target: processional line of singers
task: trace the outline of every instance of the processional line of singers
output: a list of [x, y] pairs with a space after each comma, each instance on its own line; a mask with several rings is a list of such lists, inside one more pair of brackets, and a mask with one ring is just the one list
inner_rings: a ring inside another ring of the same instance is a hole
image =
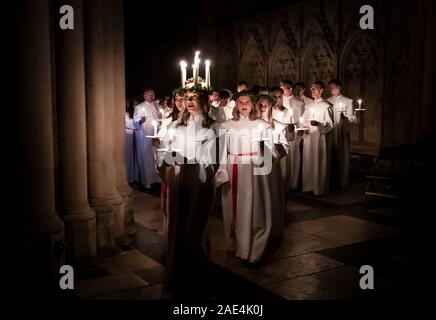
[[[257, 92], [249, 91], [245, 82], [238, 83], [237, 92], [230, 101], [231, 93], [226, 90], [208, 92], [200, 89], [176, 90], [169, 102], [169, 107], [160, 108], [154, 101], [154, 92], [148, 88], [144, 94], [145, 101], [136, 105], [126, 117], [126, 156], [129, 182], [140, 181], [146, 187], [161, 181], [161, 198], [164, 215], [164, 234], [166, 238], [166, 289], [171, 292], [179, 292], [188, 289], [192, 292], [201, 292], [207, 267], [204, 245], [204, 232], [209, 214], [213, 206], [216, 189], [221, 186], [224, 230], [228, 252], [250, 264], [260, 263], [280, 241], [285, 223], [286, 199], [292, 190], [301, 188], [303, 192], [312, 192], [316, 195], [324, 195], [328, 193], [332, 179], [334, 186], [344, 187], [348, 186], [349, 160], [349, 124], [357, 121], [352, 100], [341, 94], [341, 82], [335, 79], [329, 82], [331, 97], [325, 101], [322, 97], [325, 87], [321, 81], [315, 81], [310, 87], [313, 100], [304, 95], [304, 84], [282, 81], [280, 87], [270, 89], [255, 87]], [[161, 125], [156, 132], [156, 123]]]

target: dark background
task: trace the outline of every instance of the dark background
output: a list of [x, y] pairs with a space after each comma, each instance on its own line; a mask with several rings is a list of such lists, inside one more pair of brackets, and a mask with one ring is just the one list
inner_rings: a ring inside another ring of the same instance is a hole
[[215, 25], [243, 17], [247, 15], [263, 12], [301, 1], [291, 0], [279, 0], [271, 1], [257, 0], [253, 1], [219, 0], [203, 1], [195, 0], [174, 2], [162, 1], [143, 1], [125, 0], [124, 5], [125, 37], [126, 98], [129, 99], [142, 94], [146, 87], [153, 87], [158, 97], [170, 94], [174, 88], [180, 85], [180, 71], [179, 62], [183, 59], [189, 61], [193, 59], [195, 50], [202, 49], [199, 39], [200, 31], [207, 25]]

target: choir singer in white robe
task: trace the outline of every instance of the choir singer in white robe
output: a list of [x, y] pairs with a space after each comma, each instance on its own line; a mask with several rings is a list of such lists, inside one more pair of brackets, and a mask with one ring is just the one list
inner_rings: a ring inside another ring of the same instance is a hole
[[137, 149], [137, 130], [134, 125], [133, 115], [135, 106], [140, 102], [135, 99], [128, 102], [128, 106], [127, 111], [125, 115], [125, 126], [126, 130], [125, 151], [126, 165], [127, 175], [127, 179], [128, 183], [140, 182], [140, 179], [138, 162]]
[[333, 105], [334, 123], [332, 133], [332, 173], [331, 177], [332, 181], [331, 185], [334, 187], [347, 188], [349, 182], [350, 160], [350, 123], [357, 123], [357, 118], [354, 113], [353, 106], [353, 100], [342, 95], [342, 82], [337, 79], [332, 79], [329, 83], [331, 97], [326, 100]]
[[304, 132], [302, 178], [303, 192], [307, 192], [311, 191], [318, 196], [327, 194], [329, 189], [331, 146], [331, 136], [330, 132], [333, 126], [332, 113], [331, 107], [329, 103], [322, 99], [322, 94], [325, 89], [324, 83], [320, 81], [315, 81], [312, 85], [311, 89], [314, 102], [306, 106], [303, 116], [304, 127], [308, 129]]
[[141, 181], [145, 188], [151, 188], [153, 183], [159, 183], [160, 181], [154, 166], [155, 160], [155, 149], [152, 143], [152, 139], [145, 136], [154, 136], [154, 130], [153, 121], [157, 121], [160, 117], [159, 108], [154, 102], [154, 92], [151, 88], [144, 91], [144, 97], [145, 101], [136, 106], [133, 119], [135, 128], [137, 129], [137, 152]]
[[204, 296], [207, 280], [207, 260], [203, 246], [203, 238], [209, 213], [212, 207], [215, 193], [215, 174], [218, 168], [219, 160], [215, 153], [216, 145], [217, 127], [207, 113], [208, 107], [208, 97], [207, 92], [193, 90], [185, 94], [185, 104], [186, 108], [177, 124], [169, 129], [162, 142], [157, 165], [159, 173], [168, 185], [168, 227], [166, 241], [165, 268], [165, 286], [167, 291], [178, 297], [199, 297]]
[[[270, 176], [272, 168], [272, 151], [273, 147], [271, 141], [272, 133], [269, 129], [269, 123], [259, 118], [251, 93], [244, 91], [237, 94], [236, 105], [233, 112], [233, 119], [224, 122], [220, 128], [220, 132], [225, 131], [223, 154], [224, 159], [221, 163], [216, 179], [218, 184], [222, 184], [222, 202], [225, 238], [230, 253], [248, 263], [255, 263], [260, 262], [265, 253], [272, 236], [273, 206], [271, 202], [272, 194]], [[270, 138], [264, 142], [259, 140], [264, 138]]]

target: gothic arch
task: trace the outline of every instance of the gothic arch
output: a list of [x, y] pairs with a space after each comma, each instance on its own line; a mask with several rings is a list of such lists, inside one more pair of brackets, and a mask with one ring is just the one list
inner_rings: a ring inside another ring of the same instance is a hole
[[295, 81], [297, 81], [299, 77], [298, 70], [298, 59], [296, 55], [293, 51], [289, 46], [285, 35], [283, 31], [279, 31], [274, 45], [271, 53], [271, 57], [269, 63], [269, 82], [270, 86], [279, 85], [279, 81], [285, 79], [289, 79]]
[[382, 54], [377, 45], [374, 37], [361, 31], [356, 31], [345, 44], [340, 59], [340, 66], [339, 70], [340, 76], [344, 84], [343, 89], [344, 94], [355, 100], [362, 99], [366, 111], [360, 114], [360, 122], [358, 126], [353, 126], [350, 131], [353, 151], [368, 150], [372, 153], [377, 153], [381, 145], [381, 133], [383, 114], [382, 91], [383, 93], [383, 63]]
[[308, 84], [316, 80], [320, 80], [326, 83], [332, 78], [336, 75], [336, 61], [335, 54], [331, 50], [327, 42], [323, 39], [319, 37], [314, 38], [316, 39], [311, 40], [304, 50], [302, 57], [302, 71], [301, 78]]
[[251, 34], [250, 37], [245, 48], [241, 59], [239, 64], [238, 73], [238, 80], [244, 80], [248, 82], [250, 86], [253, 85], [266, 85], [265, 68], [265, 64], [262, 58], [262, 56], [257, 47], [256, 42]]

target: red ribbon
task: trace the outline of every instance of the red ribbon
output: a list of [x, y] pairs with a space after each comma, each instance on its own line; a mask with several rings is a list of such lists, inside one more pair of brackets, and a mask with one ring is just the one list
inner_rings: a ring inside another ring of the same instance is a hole
[[235, 227], [237, 212], [237, 203], [238, 181], [238, 157], [241, 156], [256, 156], [258, 152], [250, 152], [252, 153], [247, 153], [233, 154], [229, 153], [227, 154], [234, 157], [232, 175], [232, 211], [231, 234], [232, 238], [235, 234]]

